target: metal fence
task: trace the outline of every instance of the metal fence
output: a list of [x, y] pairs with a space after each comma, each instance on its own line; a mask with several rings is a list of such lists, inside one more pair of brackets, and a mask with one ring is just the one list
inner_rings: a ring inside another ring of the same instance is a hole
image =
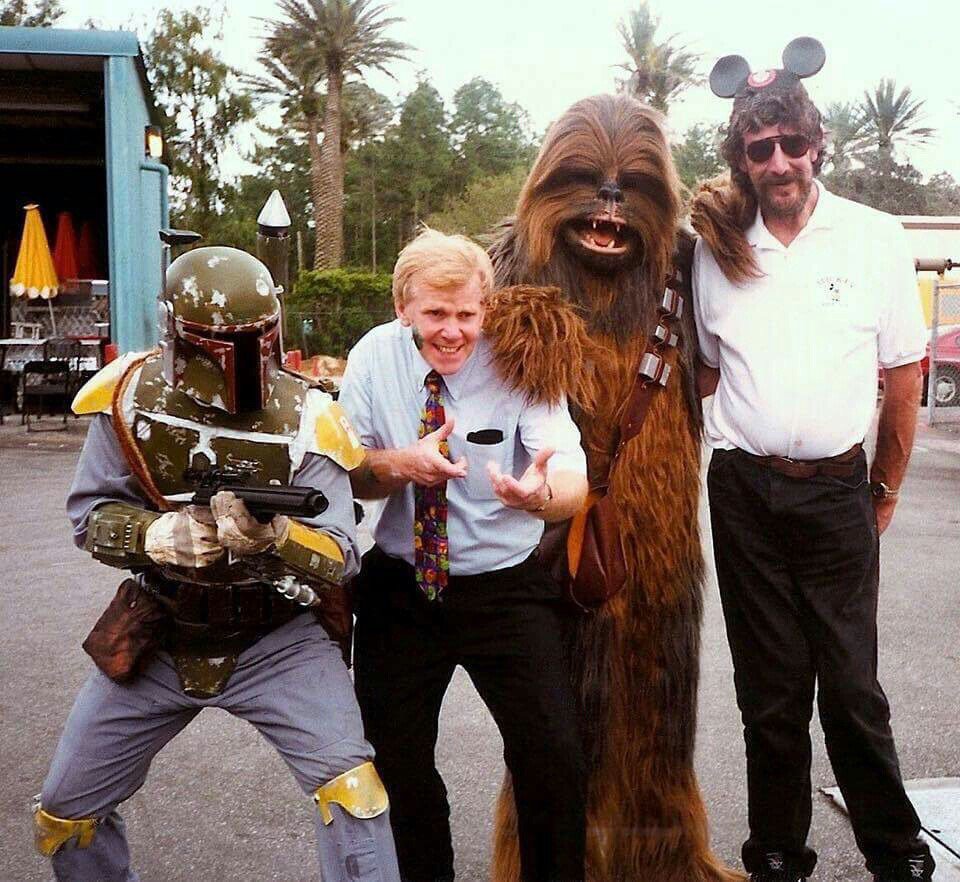
[[932, 320], [925, 394], [928, 421], [930, 425], [949, 423], [960, 424], [960, 283], [943, 281], [939, 276], [933, 281], [932, 300]]

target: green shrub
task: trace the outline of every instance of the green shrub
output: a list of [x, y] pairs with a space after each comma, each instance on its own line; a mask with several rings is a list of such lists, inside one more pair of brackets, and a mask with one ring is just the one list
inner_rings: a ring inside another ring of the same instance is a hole
[[350, 269], [304, 271], [298, 277], [289, 296], [285, 300], [285, 348], [290, 349], [301, 348], [305, 357], [319, 354], [345, 357], [349, 350], [369, 329], [394, 318], [390, 274]]

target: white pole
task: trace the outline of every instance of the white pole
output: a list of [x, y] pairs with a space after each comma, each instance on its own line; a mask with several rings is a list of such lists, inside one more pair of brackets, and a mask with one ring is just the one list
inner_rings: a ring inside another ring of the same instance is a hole
[[927, 390], [927, 413], [928, 425], [934, 425], [935, 419], [935, 412], [937, 381], [936, 374], [937, 346], [940, 304], [940, 274], [933, 278], [932, 293], [931, 340], [929, 350]]

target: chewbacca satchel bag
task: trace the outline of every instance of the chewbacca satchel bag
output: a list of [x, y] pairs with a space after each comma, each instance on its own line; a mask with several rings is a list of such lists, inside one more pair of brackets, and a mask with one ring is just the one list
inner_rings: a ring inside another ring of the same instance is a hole
[[566, 585], [568, 596], [578, 606], [586, 610], [594, 610], [621, 591], [627, 580], [627, 568], [616, 504], [609, 490], [612, 473], [626, 444], [639, 433], [655, 393], [666, 386], [671, 370], [663, 353], [664, 348], [676, 348], [679, 339], [672, 327], [682, 316], [683, 298], [679, 292], [667, 287], [659, 311], [659, 322], [642, 356], [620, 421], [618, 442], [604, 480], [591, 488], [583, 507], [568, 523], [557, 525], [565, 531], [565, 544], [557, 528], [548, 529], [550, 535], [541, 547], [541, 553], [555, 578], [559, 574], [561, 583]]

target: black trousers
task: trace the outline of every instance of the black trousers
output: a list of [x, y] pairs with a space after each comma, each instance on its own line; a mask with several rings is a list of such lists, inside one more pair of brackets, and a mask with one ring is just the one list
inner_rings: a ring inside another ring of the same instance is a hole
[[811, 746], [809, 730], [815, 691], [829, 759], [847, 805], [856, 840], [871, 872], [878, 873], [906, 856], [930, 852], [918, 836], [920, 823], [903, 787], [889, 719], [889, 706], [877, 679], [877, 609], [879, 570], [879, 542], [863, 453], [849, 478], [821, 476], [801, 480], [784, 476], [738, 450], [715, 450], [709, 467], [708, 486], [717, 572], [746, 744], [750, 836], [742, 850], [747, 871], [758, 869], [764, 852], [780, 850], [807, 875], [812, 871], [817, 855], [805, 845], [811, 821]]
[[358, 582], [355, 645], [355, 682], [367, 736], [376, 750], [376, 765], [390, 796], [393, 828], [403, 882], [446, 882], [455, 878], [446, 789], [436, 768], [434, 754], [442, 699], [457, 665], [464, 667], [496, 721], [504, 742], [504, 759], [512, 777], [518, 817], [522, 869], [524, 882], [572, 882], [583, 879], [585, 836], [585, 772], [566, 655], [570, 613], [559, 598], [559, 589], [534, 556], [517, 566], [478, 576], [452, 577], [439, 602], [429, 602], [415, 584], [413, 567], [374, 548], [365, 557]]

